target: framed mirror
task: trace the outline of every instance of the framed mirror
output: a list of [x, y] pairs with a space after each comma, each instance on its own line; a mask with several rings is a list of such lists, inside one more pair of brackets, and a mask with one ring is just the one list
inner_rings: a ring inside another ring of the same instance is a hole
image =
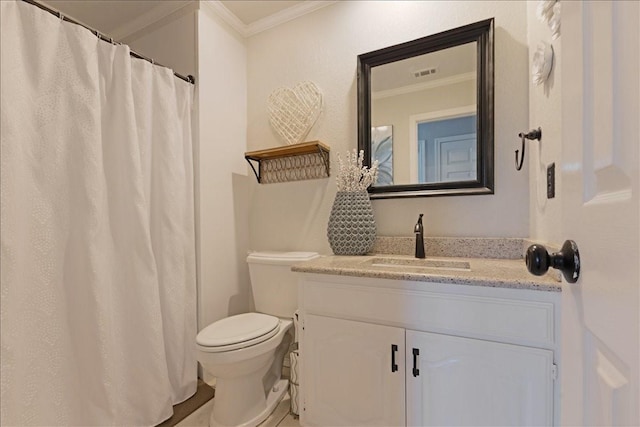
[[408, 42], [359, 55], [358, 62], [358, 150], [364, 150], [366, 164], [371, 165], [375, 159], [379, 161], [379, 174], [376, 183], [369, 188], [371, 198], [419, 197], [428, 196], [493, 194], [494, 174], [494, 121], [493, 18]]

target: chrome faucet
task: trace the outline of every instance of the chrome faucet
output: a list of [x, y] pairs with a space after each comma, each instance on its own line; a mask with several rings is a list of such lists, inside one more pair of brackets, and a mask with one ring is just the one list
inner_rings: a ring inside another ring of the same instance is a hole
[[424, 231], [422, 221], [423, 214], [419, 214], [418, 222], [416, 224], [414, 228], [414, 232], [416, 235], [415, 258], [421, 258], [421, 259], [425, 258], [424, 243]]

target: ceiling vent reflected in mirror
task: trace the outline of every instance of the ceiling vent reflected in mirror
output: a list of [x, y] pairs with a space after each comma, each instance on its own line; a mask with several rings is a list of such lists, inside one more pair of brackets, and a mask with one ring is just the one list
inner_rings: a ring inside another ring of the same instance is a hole
[[416, 78], [419, 78], [432, 75], [437, 73], [438, 69], [437, 67], [429, 67], [431, 68], [427, 68], [419, 70], [413, 72], [413, 76]]

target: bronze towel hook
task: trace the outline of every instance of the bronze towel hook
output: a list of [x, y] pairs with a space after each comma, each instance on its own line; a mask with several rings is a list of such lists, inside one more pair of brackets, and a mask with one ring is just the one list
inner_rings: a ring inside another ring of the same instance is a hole
[[526, 133], [519, 133], [519, 136], [522, 140], [522, 155], [520, 159], [518, 154], [519, 150], [515, 150], [515, 162], [516, 170], [521, 170], [524, 161], [525, 155], [525, 139], [534, 140], [541, 140], [541, 136], [542, 134], [540, 126], [538, 129], [534, 129]]

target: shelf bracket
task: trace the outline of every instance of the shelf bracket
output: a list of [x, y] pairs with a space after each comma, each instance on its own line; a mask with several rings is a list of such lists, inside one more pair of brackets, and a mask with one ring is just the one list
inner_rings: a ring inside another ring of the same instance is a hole
[[329, 152], [322, 149], [322, 148], [319, 144], [318, 147], [318, 152], [319, 154], [322, 158], [325, 168], [327, 176], [328, 178], [330, 175], [330, 165]]
[[[246, 156], [245, 155], [245, 160], [248, 162], [252, 169], [254, 174], [256, 177], [258, 183], [260, 183], [261, 182], [260, 175], [259, 171], [257, 171], [252, 162], [252, 159]], [[260, 169], [260, 163], [259, 161], [255, 161], [258, 163], [258, 170]]]

